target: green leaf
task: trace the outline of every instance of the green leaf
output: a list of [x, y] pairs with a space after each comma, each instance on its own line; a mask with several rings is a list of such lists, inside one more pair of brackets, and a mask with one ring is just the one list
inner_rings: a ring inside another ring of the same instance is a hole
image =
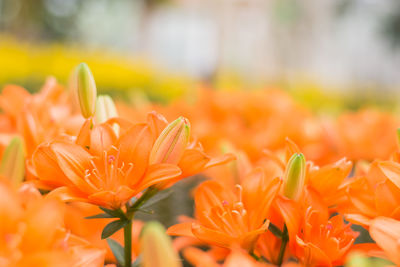
[[142, 259], [140, 254], [132, 264], [131, 267], [140, 267], [142, 264]]
[[173, 192], [174, 191], [170, 188], [163, 190], [158, 192], [155, 196], [152, 197], [141, 206], [140, 209], [147, 209], [156, 203], [164, 199], [165, 199], [170, 196]]
[[136, 212], [140, 212], [148, 214], [154, 214], [154, 210], [148, 209], [144, 209], [140, 208], [136, 210]]
[[283, 234], [281, 230], [276, 226], [274, 224], [270, 223], [268, 227], [268, 228], [276, 237], [281, 238], [282, 238]]
[[114, 210], [109, 209], [102, 207], [100, 207], [101, 210], [115, 218], [126, 219], [125, 213], [120, 209]]
[[125, 226], [129, 221], [127, 220], [116, 220], [106, 225], [102, 232], [101, 238], [103, 239], [107, 238]]
[[84, 218], [87, 219], [91, 219], [106, 218], [115, 218], [115, 217], [109, 214], [105, 213], [101, 213], [99, 214], [94, 215], [90, 216]]
[[125, 266], [124, 261], [125, 263], [124, 256], [124, 248], [116, 241], [112, 239], [109, 238], [105, 240], [107, 240], [108, 244], [112, 251], [119, 265], [124, 266]]

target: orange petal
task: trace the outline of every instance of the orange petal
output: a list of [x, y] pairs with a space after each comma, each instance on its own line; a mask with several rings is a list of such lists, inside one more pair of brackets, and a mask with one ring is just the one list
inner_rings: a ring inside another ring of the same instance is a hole
[[196, 189], [194, 198], [196, 206], [196, 215], [203, 223], [209, 220], [205, 214], [209, 212], [213, 207], [218, 206], [222, 206], [224, 201], [232, 205], [236, 197], [232, 194], [230, 190], [226, 190], [221, 184], [215, 181], [209, 180], [211, 181], [206, 181], [199, 185]]
[[371, 221], [371, 219], [367, 217], [360, 214], [346, 214], [343, 216], [347, 219], [346, 220], [352, 223], [357, 224], [368, 227]]
[[398, 265], [400, 264], [400, 221], [385, 217], [378, 217], [372, 221], [370, 227], [370, 235], [376, 242], [385, 252], [389, 258], [391, 260]]
[[88, 118], [90, 119], [86, 119], [80, 130], [75, 143], [79, 145], [88, 149], [90, 148], [90, 134], [94, 124], [93, 118]]
[[152, 133], [154, 141], [158, 137], [168, 124], [168, 123], [164, 116], [154, 111], [150, 112], [149, 112], [147, 116], [147, 123], [150, 128], [151, 133]]
[[108, 151], [111, 147], [115, 143], [117, 138], [114, 130], [110, 125], [106, 124], [103, 124], [99, 125], [95, 125], [90, 134], [90, 147], [89, 151], [93, 154], [101, 156], [104, 151]]
[[50, 193], [46, 195], [46, 198], [55, 198], [60, 200], [64, 202], [76, 202], [74, 201], [83, 202], [88, 202], [88, 199], [80, 192], [72, 190], [70, 187], [63, 186], [55, 189], [50, 192]]
[[210, 160], [210, 158], [203, 152], [197, 149], [186, 149], [183, 154], [180, 161], [179, 161], [178, 165], [182, 170], [182, 175], [185, 177], [191, 176], [198, 173], [202, 171]]
[[206, 243], [228, 248], [232, 246], [231, 245], [235, 244], [239, 245], [239, 240], [236, 239], [226, 234], [194, 223], [193, 225], [192, 223], [192, 231], [195, 236], [202, 241]]
[[34, 166], [36, 173], [40, 180], [44, 182], [48, 182], [53, 188], [64, 185], [72, 185], [72, 184], [65, 175], [61, 168], [59, 167], [56, 156], [51, 148], [50, 144], [42, 144], [37, 148], [32, 157], [32, 162]]
[[187, 223], [183, 223], [177, 224], [172, 226], [167, 229], [167, 233], [168, 235], [179, 236], [195, 237], [193, 233], [192, 232], [192, 222], [185, 222]]
[[[62, 203], [53, 199], [45, 199], [42, 201], [40, 201], [30, 206], [27, 212], [28, 219], [27, 220], [29, 223], [26, 224], [27, 229], [26, 229], [22, 243], [20, 247], [22, 251], [28, 251], [34, 248], [39, 251], [46, 248], [53, 243], [58, 229], [63, 226], [64, 216], [64, 211]], [[45, 220], [42, 218], [46, 218]]]
[[204, 169], [207, 169], [216, 166], [222, 165], [227, 163], [236, 159], [236, 157], [235, 155], [231, 153], [227, 153], [227, 154], [217, 157], [211, 158], [209, 162], [205, 165]]
[[183, 252], [184, 257], [193, 265], [196, 266], [218, 267], [220, 266], [216, 261], [210, 254], [195, 247], [187, 247]]
[[333, 164], [325, 166], [317, 170], [310, 173], [309, 180], [310, 185], [314, 188], [323, 196], [335, 193], [335, 192], [344, 179], [348, 176], [350, 172], [353, 164], [345, 159], [341, 159]]
[[92, 168], [90, 164], [90, 160], [91, 156], [88, 152], [78, 145], [65, 143], [55, 143], [50, 146], [56, 156], [58, 164], [68, 179], [81, 191], [85, 192], [89, 194], [97, 191], [97, 189], [83, 179], [85, 176], [85, 171]]
[[294, 242], [299, 229], [301, 216], [300, 213], [300, 209], [296, 203], [294, 201], [281, 196], [278, 196], [278, 197], [275, 202], [279, 210], [283, 217], [288, 230], [289, 236], [291, 242]]
[[400, 164], [393, 162], [386, 161], [384, 162], [379, 162], [379, 164], [378, 165], [386, 177], [399, 188], [400, 188]]
[[327, 255], [319, 248], [313, 244], [311, 243], [305, 243], [302, 239], [297, 236], [296, 237], [296, 241], [297, 245], [303, 248], [303, 254], [302, 259], [305, 266], [332, 266], [331, 261]]
[[126, 186], [121, 186], [116, 192], [108, 190], [101, 191], [90, 195], [89, 194], [88, 198], [91, 202], [97, 205], [110, 208], [113, 209], [117, 209], [130, 200], [130, 199], [138, 192], [131, 189]]
[[30, 96], [30, 94], [23, 88], [19, 86], [13, 85], [8, 85], [3, 88], [3, 89], [0, 96], [0, 106], [3, 111], [12, 115], [15, 116], [22, 110], [26, 102], [26, 101]]
[[149, 166], [143, 179], [136, 186], [138, 191], [141, 191], [153, 185], [159, 184], [156, 186], [161, 189], [164, 189], [163, 185], [170, 180], [177, 177], [181, 175], [181, 169], [175, 165], [163, 163], [164, 164], [157, 164], [151, 165]]
[[126, 164], [133, 163], [134, 165], [134, 170], [129, 178], [131, 185], [135, 184], [142, 177], [145, 172], [148, 165], [148, 160], [152, 146], [153, 146], [154, 140], [152, 137], [150, 130], [148, 126], [144, 124], [136, 124], [128, 129], [125, 134], [122, 135], [118, 141], [118, 146], [120, 153], [120, 157]]

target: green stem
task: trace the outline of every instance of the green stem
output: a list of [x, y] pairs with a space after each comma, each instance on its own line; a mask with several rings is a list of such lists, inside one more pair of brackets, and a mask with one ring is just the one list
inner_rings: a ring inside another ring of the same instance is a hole
[[124, 253], [125, 263], [125, 267], [131, 267], [132, 257], [131, 253], [132, 249], [132, 219], [129, 219], [129, 221], [127, 224], [124, 228]]
[[285, 223], [284, 228], [282, 234], [282, 241], [278, 257], [278, 260], [277, 265], [280, 266], [282, 265], [283, 260], [287, 244], [289, 240], [288, 231]]

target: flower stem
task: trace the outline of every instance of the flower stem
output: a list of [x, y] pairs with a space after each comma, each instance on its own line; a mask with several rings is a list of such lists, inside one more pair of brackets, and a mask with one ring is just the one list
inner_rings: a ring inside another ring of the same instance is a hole
[[131, 267], [132, 257], [131, 253], [132, 251], [132, 219], [130, 219], [126, 226], [124, 228], [124, 253], [125, 263], [125, 267]]
[[277, 265], [280, 266], [282, 265], [283, 260], [286, 248], [286, 246], [289, 240], [288, 231], [285, 223], [282, 234], [282, 241], [278, 257], [278, 260]]

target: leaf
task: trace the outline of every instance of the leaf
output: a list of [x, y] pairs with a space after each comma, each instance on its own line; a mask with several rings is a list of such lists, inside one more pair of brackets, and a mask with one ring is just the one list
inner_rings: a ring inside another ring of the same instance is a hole
[[140, 254], [132, 264], [131, 267], [140, 267], [142, 264], [141, 265], [142, 261], [141, 255]]
[[108, 244], [112, 251], [119, 265], [124, 266], [125, 266], [124, 261], [125, 263], [124, 256], [124, 248], [116, 241], [112, 239], [109, 238], [105, 240], [107, 240]]
[[283, 234], [281, 230], [276, 226], [274, 224], [270, 223], [268, 227], [268, 228], [276, 237], [281, 238], [282, 238]]
[[106, 225], [102, 232], [101, 238], [103, 239], [107, 238], [116, 232], [120, 229], [124, 227], [129, 221], [127, 220], [116, 220]]
[[99, 214], [94, 215], [90, 216], [84, 218], [87, 219], [91, 219], [106, 218], [116, 218], [111, 215], [106, 213], [101, 213]]
[[120, 209], [114, 210], [109, 209], [102, 207], [98, 207], [106, 213], [110, 215], [115, 218], [126, 219], [125, 213]]
[[144, 209], [140, 208], [135, 211], [140, 212], [148, 214], [154, 214], [154, 210], [148, 209]]
[[173, 191], [171, 188], [169, 188], [164, 190], [163, 190], [159, 192], [154, 196], [144, 203], [140, 208], [141, 209], [146, 209], [150, 207], [156, 203], [164, 199], [165, 199], [171, 195]]

